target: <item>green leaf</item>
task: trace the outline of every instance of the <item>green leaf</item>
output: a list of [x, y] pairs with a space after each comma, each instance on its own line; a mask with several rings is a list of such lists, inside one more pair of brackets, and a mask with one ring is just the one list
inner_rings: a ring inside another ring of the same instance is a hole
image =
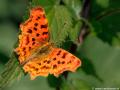
[[96, 35], [105, 42], [109, 43], [111, 45], [116, 46], [120, 46], [120, 29], [119, 25], [120, 21], [117, 19], [120, 19], [120, 13], [119, 12], [113, 13], [109, 15], [101, 17], [102, 18], [98, 20], [100, 21], [95, 21], [91, 23], [93, 24]]
[[105, 8], [109, 6], [109, 1], [111, 0], [96, 0], [96, 3], [103, 8]]
[[67, 8], [61, 5], [57, 5], [59, 6], [54, 6], [51, 10], [47, 15], [48, 20], [49, 22], [49, 26], [51, 38], [51, 42], [53, 42], [57, 44], [58, 45], [60, 45], [65, 39], [68, 35], [68, 33], [70, 30], [72, 26], [72, 22], [71, 15], [68, 11]]
[[114, 0], [116, 1], [112, 0], [93, 0], [92, 4], [91, 13], [91, 18], [95, 18], [95, 17], [100, 15], [102, 13], [108, 11], [112, 9], [116, 9], [120, 8], [120, 4], [119, 6], [120, 0]]
[[77, 42], [80, 30], [82, 23], [81, 21], [80, 21], [76, 23], [74, 27], [73, 26], [69, 32], [69, 37], [71, 41], [76, 42]]
[[[93, 35], [89, 35], [86, 39], [81, 47], [81, 48], [78, 49], [79, 55], [83, 56], [87, 58], [89, 58], [89, 62], [91, 62], [94, 67], [94, 71], [91, 73], [96, 73], [96, 75], [102, 80], [100, 80], [96, 77], [94, 75], [90, 75], [84, 72], [78, 71], [77, 73], [79, 77], [77, 78], [79, 78], [87, 82], [88, 82], [89, 85], [92, 85], [92, 87], [116, 87], [120, 88], [120, 64], [119, 66], [120, 62], [120, 48], [113, 47], [106, 43], [101, 40], [95, 36]], [[87, 66], [91, 69], [93, 69], [89, 67], [91, 66]]]
[[72, 17], [75, 19], [80, 19], [80, 13], [82, 8], [82, 4], [81, 0], [63, 0], [64, 3], [69, 10], [72, 14]]
[[61, 86], [62, 82], [62, 77], [60, 77], [56, 78], [55, 76], [51, 75], [50, 74], [47, 78], [48, 84], [50, 87], [56, 88], [60, 86]]
[[40, 6], [44, 8], [46, 12], [46, 15], [54, 6], [59, 4], [60, 0], [32, 0], [30, 7], [33, 7]]
[[69, 80], [65, 81], [62, 86], [61, 89], [62, 90], [91, 90], [91, 87], [84, 81], [80, 79], [76, 78], [69, 78]]
[[32, 0], [32, 1], [31, 5], [34, 6], [42, 5], [40, 6], [45, 7], [56, 5], [54, 4], [59, 4], [60, 0]]

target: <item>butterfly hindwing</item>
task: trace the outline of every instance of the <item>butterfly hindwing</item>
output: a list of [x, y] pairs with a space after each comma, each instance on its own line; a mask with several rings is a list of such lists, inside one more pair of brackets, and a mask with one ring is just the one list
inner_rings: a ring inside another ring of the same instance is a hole
[[52, 62], [51, 65], [52, 63], [52, 68], [50, 74], [54, 74], [54, 76], [58, 77], [59, 75], [65, 71], [70, 71], [74, 72], [81, 64], [80, 59], [75, 56], [67, 51], [60, 48], [54, 48], [52, 52], [51, 51], [51, 55], [50, 58]]
[[70, 71], [74, 72], [81, 64], [80, 59], [79, 59], [70, 53], [60, 48], [53, 48], [50, 53], [43, 58], [37, 57], [33, 59], [25, 65], [24, 66], [24, 70], [29, 73], [30, 73], [31, 79], [33, 79], [37, 76], [49, 76], [47, 75], [52, 74], [57, 77], [62, 73], [65, 71]]

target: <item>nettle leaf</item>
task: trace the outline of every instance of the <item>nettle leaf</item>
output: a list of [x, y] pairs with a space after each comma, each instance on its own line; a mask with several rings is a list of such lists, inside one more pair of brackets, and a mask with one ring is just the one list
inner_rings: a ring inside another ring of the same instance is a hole
[[51, 10], [47, 15], [48, 20], [49, 22], [49, 26], [51, 38], [51, 41], [57, 44], [58, 45], [62, 43], [68, 35], [68, 33], [70, 30], [72, 26], [72, 22], [71, 15], [68, 11], [67, 8], [61, 5], [57, 5], [59, 6], [54, 6]]
[[81, 21], [77, 22], [76, 22], [75, 26], [71, 28], [71, 30], [69, 32], [69, 37], [72, 42], [77, 42], [80, 31], [80, 30], [82, 23]]
[[70, 11], [72, 13], [72, 17], [75, 19], [80, 19], [80, 13], [82, 8], [82, 4], [81, 0], [63, 0], [63, 1], [66, 6]]
[[120, 85], [120, 64], [119, 66], [120, 62], [120, 48], [116, 47], [113, 47], [109, 45], [110, 44], [104, 42], [94, 35], [89, 35], [85, 40], [82, 46], [78, 49], [79, 55], [82, 55], [89, 59], [89, 62], [93, 65], [91, 66], [93, 67], [89, 66], [91, 64], [87, 64], [89, 65], [85, 67], [89, 67], [88, 71], [89, 70], [94, 68], [94, 70], [91, 70], [91, 73], [97, 73], [95, 74], [99, 77], [97, 77], [91, 74], [91, 76], [88, 72], [87, 74], [84, 70], [83, 72], [79, 70], [76, 74], [71, 74], [74, 76], [71, 78], [74, 78], [77, 74], [79, 77], [76, 77], [83, 80], [86, 82], [88, 82], [89, 85], [93, 87], [118, 87], [119, 89]]

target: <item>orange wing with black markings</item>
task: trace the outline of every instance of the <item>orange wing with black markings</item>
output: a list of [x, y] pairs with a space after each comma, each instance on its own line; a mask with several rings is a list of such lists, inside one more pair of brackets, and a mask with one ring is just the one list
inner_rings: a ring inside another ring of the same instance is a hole
[[44, 10], [40, 7], [37, 7], [33, 9], [30, 12], [30, 18], [24, 23], [20, 25], [20, 28], [22, 32], [21, 33], [19, 36], [19, 43], [20, 41], [18, 48], [16, 48], [16, 51], [19, 56], [19, 60], [21, 64], [23, 62], [33, 53], [34, 53], [33, 51], [47, 42], [48, 42], [49, 38], [48, 27], [48, 22], [45, 16], [45, 14]]
[[47, 75], [52, 74], [57, 77], [62, 73], [65, 71], [70, 71], [75, 72], [75, 71], [81, 64], [81, 63], [80, 59], [76, 57], [70, 53], [62, 49], [58, 48], [52, 48], [52, 50], [46, 55], [44, 56], [46, 57], [42, 57], [42, 58], [38, 56], [38, 57], [35, 58], [26, 64], [25, 64], [23, 68], [24, 68], [25, 72], [28, 72], [30, 74], [31, 78], [32, 79], [33, 79], [38, 76], [49, 76]]
[[74, 72], [80, 65], [81, 67], [81, 60], [75, 56], [68, 52], [60, 48], [56, 48], [49, 40], [48, 22], [45, 16], [45, 12], [44, 12], [43, 8], [39, 7], [34, 7], [30, 12], [30, 18], [24, 23], [20, 25], [21, 33], [19, 36], [19, 45], [15, 50], [19, 58], [18, 58], [20, 63], [23, 67], [24, 71], [30, 74], [31, 78], [32, 79], [33, 79], [38, 76], [47, 76], [50, 74], [52, 74], [57, 77], [62, 73], [65, 71], [70, 71]]

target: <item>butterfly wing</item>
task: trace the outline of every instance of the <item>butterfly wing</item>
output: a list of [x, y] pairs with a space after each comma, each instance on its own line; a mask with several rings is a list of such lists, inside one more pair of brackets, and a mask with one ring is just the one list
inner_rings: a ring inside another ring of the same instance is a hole
[[53, 48], [49, 54], [49, 55], [44, 56], [46, 57], [42, 56], [45, 58], [41, 58], [37, 57], [35, 58], [31, 61], [25, 64], [23, 68], [25, 72], [28, 72], [30, 74], [31, 78], [32, 79], [33, 79], [38, 76], [48, 76], [48, 74], [52, 74], [57, 77], [62, 73], [65, 71], [70, 71], [75, 72], [76, 69], [80, 66], [81, 66], [81, 60], [70, 53], [60, 48]]
[[65, 71], [70, 71], [75, 72], [76, 69], [80, 66], [81, 66], [81, 60], [72, 54], [67, 51], [60, 48], [54, 48], [52, 52], [51, 53], [50, 60], [51, 58], [52, 64], [51, 62], [52, 66], [51, 64], [52, 68], [50, 72], [50, 74], [52, 74], [57, 77], [62, 73]]
[[35, 49], [36, 49], [44, 44], [44, 43], [48, 42], [49, 38], [48, 29], [48, 22], [45, 16], [45, 12], [44, 12], [43, 8], [39, 7], [35, 7], [37, 8], [33, 8], [30, 12], [30, 18], [24, 23], [20, 25], [21, 33], [19, 36], [19, 44], [18, 48], [15, 49], [17, 50], [15, 50], [19, 56], [19, 59], [20, 63], [24, 62], [33, 52], [34, 54]]

